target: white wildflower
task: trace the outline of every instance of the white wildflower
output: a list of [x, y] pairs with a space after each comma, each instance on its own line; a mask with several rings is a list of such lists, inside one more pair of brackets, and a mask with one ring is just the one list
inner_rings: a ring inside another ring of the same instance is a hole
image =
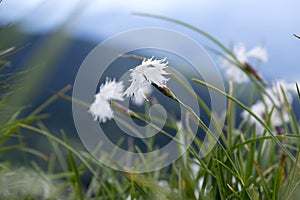
[[[252, 49], [248, 51], [247, 52], [245, 45], [242, 43], [237, 44], [239, 45], [234, 46], [233, 51], [233, 53], [237, 59], [240, 63], [244, 64], [249, 62], [249, 58], [253, 58], [266, 62], [268, 59], [267, 53], [265, 49], [266, 48], [260, 47], [262, 46], [257, 46]], [[249, 81], [248, 75], [244, 72], [234, 64], [235, 62], [228, 54], [226, 57], [221, 58], [221, 67], [225, 69], [225, 73], [227, 77], [237, 83], [244, 83]]]
[[[264, 104], [262, 101], [259, 101], [250, 107], [251, 111], [256, 115], [263, 121], [266, 122], [266, 121], [270, 114], [272, 110], [273, 104], [269, 103]], [[288, 113], [284, 110], [278, 110], [278, 108], [274, 108], [274, 109], [271, 115], [270, 122], [272, 126], [272, 129], [274, 129], [283, 125], [283, 123], [287, 122], [289, 121], [289, 117]], [[257, 135], [261, 135], [263, 133], [264, 127], [252, 116], [250, 116], [250, 123], [256, 125], [256, 129]], [[241, 114], [243, 118], [247, 118], [250, 114], [248, 112], [244, 111]]]
[[158, 186], [163, 187], [168, 187], [169, 185], [167, 180], [159, 180], [158, 182]]
[[240, 61], [242, 63], [247, 62], [248, 60], [247, 52], [246, 49], [245, 44], [241, 43], [237, 44], [239, 45], [234, 46], [233, 51], [233, 52], [239, 62]]
[[[145, 59], [142, 63], [142, 64], [130, 70], [131, 72], [130, 77], [131, 75], [131, 84], [124, 94], [128, 97], [131, 97], [141, 95], [141, 88], [143, 91], [144, 87], [150, 86], [153, 83], [161, 87], [166, 87], [166, 84], [169, 79], [164, 76], [169, 74], [164, 70], [168, 67], [167, 66], [168, 62], [165, 62], [165, 59], [159, 60], [154, 60], [153, 57], [150, 59]], [[145, 95], [142, 94], [142, 95], [145, 99]]]
[[[272, 109], [274, 105], [275, 106], [270, 119], [271, 124], [273, 129], [282, 125], [290, 120], [289, 115], [287, 111], [285, 100], [281, 88], [281, 86], [284, 91], [288, 101], [291, 105], [293, 99], [293, 95], [296, 91], [294, 84], [287, 83], [283, 80], [274, 81], [272, 87], [265, 90], [268, 95], [264, 95], [263, 97], [265, 104], [261, 101], [256, 102], [255, 104], [250, 107], [251, 111], [257, 115], [261, 120], [265, 121]], [[252, 116], [250, 118], [250, 124], [256, 124], [257, 134], [262, 134], [264, 129], [262, 125]], [[242, 112], [242, 117], [245, 118], [249, 116], [249, 113], [245, 111]]]
[[[266, 115], [266, 108], [263, 102], [262, 101], [258, 101], [258, 102], [251, 106], [250, 109], [250, 110], [262, 120], [264, 120], [264, 119]], [[263, 128], [259, 122], [252, 116], [245, 110], [241, 113], [241, 116], [244, 118], [248, 118], [250, 115], [250, 118], [249, 119], [251, 124], [256, 124], [257, 132], [262, 133]]]
[[267, 62], [268, 60], [268, 56], [265, 48], [261, 46], [257, 46], [247, 52], [246, 55], [249, 58], [255, 58], [264, 62]]
[[271, 98], [275, 104], [275, 105], [279, 107], [283, 105], [285, 101], [284, 96], [281, 89], [282, 88], [284, 92], [289, 103], [292, 104], [293, 99], [293, 95], [295, 92], [295, 94], [297, 93], [295, 84], [291, 83], [288, 83], [284, 80], [278, 80], [274, 81], [271, 88], [266, 89], [266, 92], [269, 96], [269, 98], [266, 94], [264, 97], [266, 101], [267, 102], [271, 101]]
[[222, 66], [225, 70], [225, 74], [228, 79], [232, 80], [237, 83], [244, 83], [249, 81], [249, 78], [246, 73], [241, 70], [241, 69], [236, 66], [235, 66], [227, 60], [224, 59], [222, 62]]
[[105, 122], [113, 118], [113, 111], [110, 106], [109, 101], [112, 100], [118, 100], [122, 101], [124, 100], [123, 95], [123, 89], [124, 87], [122, 82], [117, 82], [114, 80], [107, 79], [105, 83], [100, 86], [100, 91], [95, 96], [95, 100], [91, 105], [89, 111], [92, 115], [92, 117], [93, 115], [95, 122], [98, 118], [100, 122]]
[[145, 101], [143, 100], [147, 99], [147, 95], [148, 97], [152, 92], [152, 88], [150, 86], [147, 86], [143, 87], [137, 90], [132, 99], [134, 104], [138, 105], [139, 106], [143, 105]]

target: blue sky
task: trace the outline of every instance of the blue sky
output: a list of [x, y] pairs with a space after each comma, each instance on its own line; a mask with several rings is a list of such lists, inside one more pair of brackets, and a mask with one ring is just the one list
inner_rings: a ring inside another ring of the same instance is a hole
[[292, 36], [293, 32], [300, 34], [299, 15], [300, 1], [256, 0], [249, 1], [219, 0], [187, 0], [183, 1], [175, 0], [153, 1], [145, 0], [116, 0], [96, 1], [64, 0], [66, 1], [52, 0], [28, 0], [24, 1], [16, 0], [4, 0], [0, 5], [0, 19], [1, 23], [6, 23], [11, 22], [19, 24], [21, 30], [27, 32], [41, 33], [55, 30], [59, 27], [65, 28], [69, 34], [88, 40], [96, 41], [100, 41], [119, 33], [133, 28], [154, 26], [170, 28], [186, 34], [190, 36], [201, 44], [205, 45], [209, 44], [204, 38], [183, 27], [159, 20], [132, 15], [134, 11], [150, 13], [162, 15], [178, 19], [187, 22], [204, 30], [215, 37], [226, 45], [235, 44], [243, 41], [249, 49], [260, 43], [265, 46], [269, 55], [269, 61], [261, 65], [260, 71], [265, 76], [272, 79], [279, 78], [289, 79], [295, 81], [300, 79], [300, 67], [299, 63], [300, 41]]

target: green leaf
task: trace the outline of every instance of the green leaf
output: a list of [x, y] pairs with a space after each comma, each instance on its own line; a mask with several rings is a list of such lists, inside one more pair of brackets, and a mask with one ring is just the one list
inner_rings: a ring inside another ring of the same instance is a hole
[[[69, 161], [71, 169], [69, 170], [72, 171], [74, 174], [74, 185], [78, 194], [80, 199], [83, 200], [84, 200], [84, 197], [82, 185], [80, 178], [80, 174], [78, 170], [77, 165], [76, 165], [74, 156], [72, 151], [69, 150]], [[63, 133], [62, 133], [64, 140], [65, 143], [70, 146], [69, 142], [65, 134]]]

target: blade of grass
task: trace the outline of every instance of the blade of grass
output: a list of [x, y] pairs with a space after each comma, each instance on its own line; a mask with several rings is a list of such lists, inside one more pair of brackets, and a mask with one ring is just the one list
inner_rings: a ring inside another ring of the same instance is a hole
[[[294, 165], [293, 168], [291, 175], [290, 173], [290, 178], [287, 184], [287, 194], [289, 194], [289, 197], [293, 192], [292, 186], [294, 183], [296, 177], [297, 179], [297, 173], [299, 173], [299, 169], [298, 165]], [[298, 147], [298, 149], [296, 157], [296, 163], [299, 163], [300, 161], [300, 147]], [[286, 198], [289, 199], [291, 198]]]
[[182, 21], [171, 18], [166, 17], [158, 15], [145, 13], [137, 12], [133, 12], [134, 15], [142, 16], [147, 17], [155, 18], [160, 19], [171, 22], [175, 23], [188, 28], [197, 32], [204, 36], [210, 40], [218, 46], [223, 50], [229, 55], [233, 58], [235, 59], [235, 57], [232, 52], [228, 49], [220, 42], [215, 38], [213, 37], [209, 34], [202, 30], [196, 27]]
[[[235, 119], [234, 118], [235, 109], [231, 100], [228, 101], [227, 110], [227, 122], [228, 126], [227, 131], [227, 135], [228, 139], [227, 140], [228, 150], [232, 151], [231, 150], [232, 146], [232, 138], [234, 123]], [[230, 81], [229, 84], [229, 95], [232, 96], [233, 96], [234, 90], [234, 86], [232, 81]], [[225, 140], [224, 142], [226, 142]]]
[[261, 179], [263, 188], [264, 188], [266, 194], [266, 198], [270, 199], [271, 197], [271, 193], [269, 189], [268, 184], [266, 180], [263, 172], [261, 168], [258, 163], [254, 160], [254, 163], [257, 171]]
[[[235, 164], [231, 157], [225, 148], [218, 139], [215, 135], [215, 134], [211, 132], [211, 131], [206, 125], [197, 115], [190, 107], [184, 104], [181, 100], [177, 99], [176, 100], [177, 102], [184, 107], [187, 111], [191, 113], [194, 118], [198, 121], [200, 127], [204, 129], [212, 138], [216, 143], [214, 144], [218, 144], [218, 145], [223, 151], [226, 156], [229, 160], [231, 162], [232, 166], [236, 172], [237, 173], [239, 172], [235, 165]], [[239, 175], [238, 177], [240, 177]], [[200, 150], [201, 152], [201, 149]]]
[[299, 99], [300, 99], [300, 90], [298, 84], [299, 83], [296, 83], [296, 87]]
[[135, 199], [135, 183], [132, 177], [130, 180], [130, 195], [131, 199]]
[[245, 110], [259, 122], [265, 129], [269, 132], [273, 139], [277, 144], [290, 159], [294, 162], [296, 161], [295, 157], [287, 150], [275, 135], [271, 129], [254, 113], [251, 110], [238, 100], [224, 92], [213, 86], [203, 81], [196, 79], [192, 78], [193, 82], [194, 80], [195, 82], [208, 87], [225, 96], [230, 99]]
[[51, 139], [67, 149], [68, 150], [72, 151], [74, 155], [83, 162], [83, 163], [89, 170], [92, 174], [95, 174], [95, 171], [93, 169], [85, 159], [73, 148], [72, 147], [50, 133], [43, 130], [41, 130], [37, 128], [26, 124], [20, 123], [19, 122], [18, 126], [27, 130], [30, 130], [36, 133], [43, 135], [48, 138]]
[[[300, 131], [298, 125], [298, 123], [296, 119], [295, 113], [294, 113], [290, 103], [289, 102], [287, 98], [286, 93], [283, 88], [284, 87], [280, 86], [281, 92], [283, 95], [285, 104], [287, 107], [289, 115], [291, 118], [292, 127], [292, 131], [298, 135], [300, 135]], [[287, 126], [285, 130], [288, 130]]]
[[291, 196], [296, 192], [300, 185], [300, 181], [296, 182], [293, 186], [293, 187], [288, 194], [287, 198], [285, 199], [291, 199]]
[[[61, 168], [62, 168], [63, 171], [68, 171], [68, 167], [66, 161], [66, 157], [65, 159], [64, 154], [56, 142], [48, 138], [47, 138], [57, 158]], [[41, 122], [38, 122], [37, 125], [39, 128], [39, 129], [43, 130], [47, 132], [49, 132], [49, 131], [45, 125]]]
[[71, 89], [73, 87], [70, 85], [68, 85], [66, 86], [60, 90], [55, 94], [48, 99], [42, 104], [29, 114], [29, 116], [34, 116], [42, 111], [56, 100], [59, 96], [60, 95], [65, 93]]
[[0, 148], [0, 153], [5, 153], [9, 151], [18, 150], [23, 148], [24, 146], [24, 144], [18, 144], [16, 145], [11, 145], [3, 147]]
[[35, 149], [25, 147], [21, 149], [23, 151], [27, 153], [33, 154], [34, 155], [44, 160], [44, 161], [48, 161], [49, 159], [49, 157], [41, 152]]
[[[84, 200], [84, 197], [82, 185], [80, 177], [80, 174], [78, 170], [77, 165], [76, 165], [74, 156], [72, 151], [69, 150], [69, 161], [71, 169], [70, 169], [74, 174], [74, 181], [75, 191], [78, 192], [79, 198], [82, 200]], [[65, 133], [63, 131], [62, 133], [63, 139], [65, 143], [69, 146], [70, 146], [70, 144], [67, 138]]]
[[[263, 140], [272, 139], [272, 136], [262, 136], [260, 137], [252, 138], [244, 141], [244, 142], [239, 143], [232, 147], [234, 149], [232, 150], [239, 148], [248, 144], [250, 144]], [[299, 139], [300, 137], [296, 135], [286, 134], [288, 135], [277, 135], [276, 137], [280, 139], [285, 139], [292, 138], [290, 139], [294, 138]]]
[[[250, 146], [250, 148], [248, 152], [246, 167], [245, 172], [245, 178], [246, 180], [250, 178], [252, 174], [253, 170], [253, 162], [255, 158], [256, 142], [252, 142]], [[256, 137], [256, 129], [253, 129], [252, 139], [255, 139]]]

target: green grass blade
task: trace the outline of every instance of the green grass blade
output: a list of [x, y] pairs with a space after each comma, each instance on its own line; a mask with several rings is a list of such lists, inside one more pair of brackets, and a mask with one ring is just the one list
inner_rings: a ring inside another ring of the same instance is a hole
[[296, 85], [296, 86], [299, 99], [300, 99], [300, 90], [297, 82]]
[[[285, 104], [287, 107], [287, 108], [289, 115], [291, 118], [292, 131], [298, 135], [300, 135], [300, 131], [299, 129], [297, 120], [290, 103], [287, 98], [286, 93], [282, 87], [281, 85], [280, 88], [283, 95]], [[289, 128], [285, 127], [286, 129], [287, 131], [288, 129]], [[286, 124], [285, 122], [285, 126], [288, 126]]]
[[69, 90], [71, 89], [71, 85], [68, 85], [63, 88], [57, 93], [52, 96], [48, 99], [42, 104], [29, 114], [29, 116], [33, 116], [38, 114], [51, 104], [62, 94], [63, 94]]
[[134, 15], [149, 17], [154, 18], [160, 19], [171, 22], [175, 23], [190, 29], [193, 30], [198, 33], [202, 35], [210, 40], [218, 46], [223, 50], [229, 55], [233, 58], [236, 59], [231, 50], [227, 49], [222, 43], [215, 38], [211, 36], [211, 35], [200, 29], [196, 27], [182, 21], [171, 18], [166, 17], [158, 15], [145, 13], [137, 12], [133, 12]]
[[254, 113], [247, 107], [245, 105], [235, 98], [231, 96], [219, 89], [203, 81], [196, 79], [193, 78], [192, 80], [195, 81], [195, 82], [210, 88], [223, 95], [230, 99], [245, 110], [259, 122], [265, 129], [269, 132], [273, 139], [277, 144], [290, 159], [295, 163], [296, 159], [295, 158], [283, 145], [275, 135], [271, 129]]
[[[254, 141], [250, 146], [250, 148], [248, 154], [247, 162], [245, 172], [245, 177], [246, 181], [252, 174], [253, 170], [253, 164], [255, 157], [255, 152], [256, 144]], [[253, 135], [252, 139], [255, 139], [256, 137], [256, 129], [253, 129]]]
[[[54, 141], [48, 138], [47, 138], [53, 150], [53, 152], [56, 158], [57, 158], [61, 168], [62, 168], [63, 171], [68, 171], [68, 167], [66, 161], [67, 160], [64, 155], [63, 151], [62, 151], [57, 143], [57, 142]], [[45, 130], [43, 131], [49, 132], [48, 128], [41, 122], [38, 122], [37, 125], [40, 130]]]
[[[80, 177], [80, 174], [78, 170], [77, 165], [76, 165], [74, 156], [72, 151], [69, 150], [69, 156], [70, 170], [74, 173], [74, 177], [73, 181], [74, 183], [75, 189], [78, 193], [80, 199], [83, 200], [84, 200], [84, 197], [82, 185]], [[70, 146], [69, 142], [64, 132], [62, 132], [63, 138], [66, 144]]]
[[38, 128], [26, 124], [20, 123], [19, 122], [19, 127], [29, 130], [30, 130], [38, 134], [44, 135], [46, 137], [56, 142], [65, 148], [73, 153], [77, 158], [83, 162], [83, 163], [88, 169], [92, 174], [96, 174], [95, 172], [88, 162], [83, 158], [79, 152], [78, 152], [73, 148], [72, 147], [50, 133], [46, 131], [38, 129]]

